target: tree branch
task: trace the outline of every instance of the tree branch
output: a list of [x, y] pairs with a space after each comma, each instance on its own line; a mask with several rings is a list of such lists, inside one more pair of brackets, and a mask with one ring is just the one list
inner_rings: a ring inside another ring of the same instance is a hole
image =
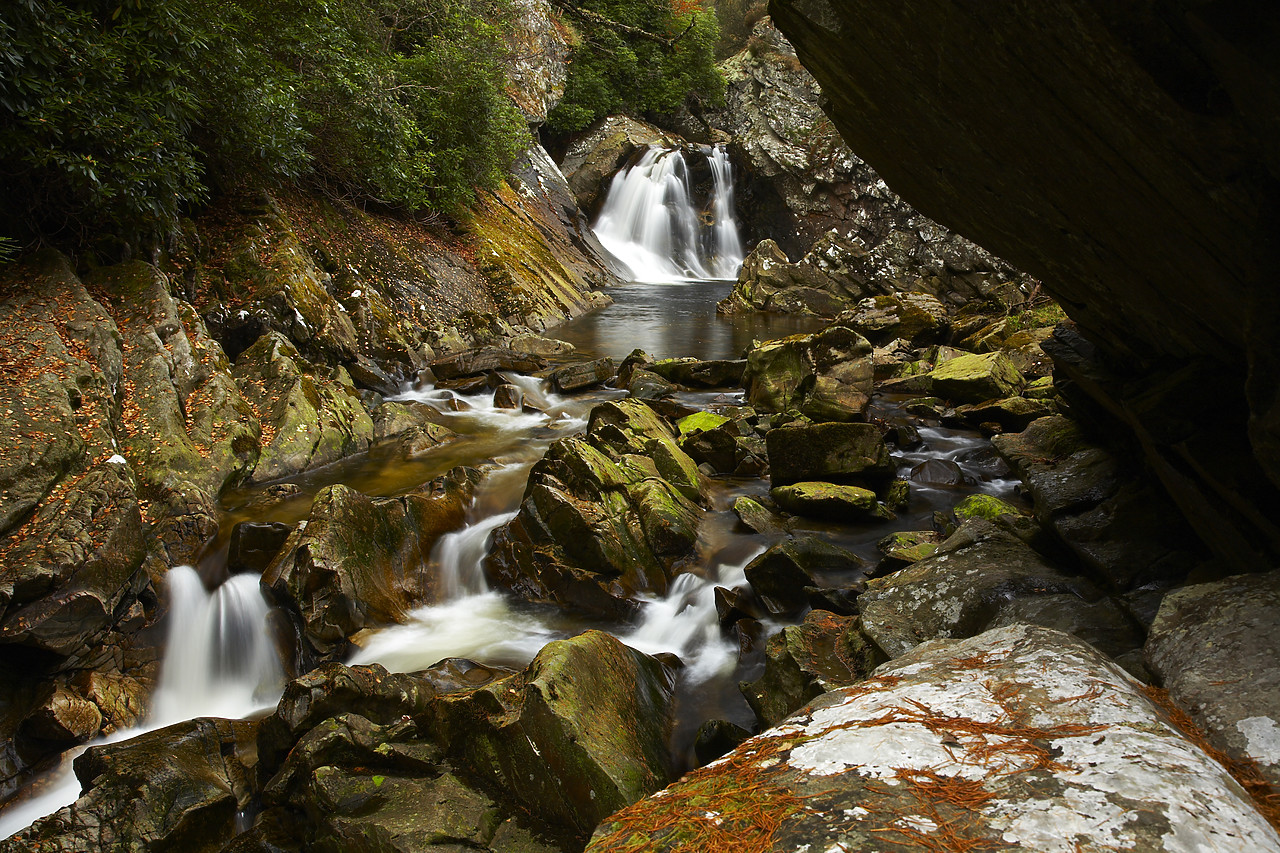
[[694, 19], [692, 15], [689, 23], [681, 33], [673, 37], [668, 38], [646, 30], [620, 23], [590, 10], [580, 8], [571, 4], [568, 0], [549, 0], [557, 8], [577, 16], [589, 22], [596, 24], [624, 33], [656, 42], [668, 48], [672, 47], [692, 29]]

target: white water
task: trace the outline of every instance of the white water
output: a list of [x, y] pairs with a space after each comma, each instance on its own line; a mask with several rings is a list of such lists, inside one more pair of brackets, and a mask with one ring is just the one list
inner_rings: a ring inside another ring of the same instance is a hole
[[709, 208], [711, 226], [704, 225], [691, 198], [688, 168], [681, 150], [650, 146], [637, 163], [615, 174], [594, 229], [601, 243], [630, 269], [632, 279], [643, 282], [665, 282], [696, 279], [729, 279], [735, 277], [744, 257], [734, 214], [731, 165], [722, 146], [715, 146], [707, 156], [713, 174], [713, 196]]
[[82, 788], [73, 770], [73, 760], [90, 746], [119, 742], [171, 724], [199, 716], [242, 718], [276, 705], [283, 688], [283, 670], [272, 642], [268, 622], [269, 607], [262, 594], [257, 575], [235, 575], [214, 591], [207, 591], [194, 568], [179, 565], [166, 574], [166, 590], [169, 601], [168, 630], [164, 657], [150, 715], [141, 726], [117, 732], [65, 753], [58, 768], [42, 781], [39, 793], [0, 812], [0, 838], [7, 838], [38, 819], [76, 801]]

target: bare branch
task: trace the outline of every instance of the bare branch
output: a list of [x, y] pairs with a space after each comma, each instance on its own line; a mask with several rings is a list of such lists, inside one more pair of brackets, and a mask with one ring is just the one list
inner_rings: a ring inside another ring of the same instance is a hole
[[590, 10], [580, 8], [565, 0], [549, 0], [555, 7], [579, 17], [586, 21], [624, 33], [656, 42], [668, 48], [672, 47], [691, 30], [694, 23], [694, 18], [692, 15], [689, 23], [681, 33], [673, 37], [665, 37], [650, 31], [620, 23]]

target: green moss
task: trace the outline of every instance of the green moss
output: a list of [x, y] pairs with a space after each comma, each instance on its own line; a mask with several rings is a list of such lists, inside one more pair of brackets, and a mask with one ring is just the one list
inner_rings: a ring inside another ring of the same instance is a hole
[[964, 499], [953, 510], [956, 518], [962, 521], [972, 518], [977, 518], [994, 521], [1005, 515], [1022, 515], [1021, 511], [1015, 506], [995, 496], [983, 494], [974, 494]]
[[730, 420], [726, 417], [710, 412], [702, 411], [680, 419], [675, 423], [681, 437], [718, 428]]

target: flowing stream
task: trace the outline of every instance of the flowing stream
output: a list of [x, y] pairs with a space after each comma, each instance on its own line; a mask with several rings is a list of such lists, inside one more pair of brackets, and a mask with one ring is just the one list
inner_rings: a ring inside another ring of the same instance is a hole
[[[554, 440], [584, 430], [591, 407], [624, 392], [602, 388], [570, 397], [554, 395], [540, 378], [508, 375], [524, 391], [531, 410], [495, 408], [492, 391], [467, 394], [432, 386], [407, 389], [396, 399], [427, 404], [462, 438], [413, 459], [376, 452], [294, 479], [304, 493], [267, 511], [246, 509], [253, 492], [230, 494], [225, 529], [241, 520], [294, 522], [305, 517], [312, 495], [324, 485], [340, 481], [373, 496], [401, 493], [462, 463], [486, 470], [465, 528], [440, 538], [429, 561], [448, 593], [443, 603], [415, 610], [407, 622], [366, 635], [350, 663], [379, 663], [394, 671], [417, 671], [450, 657], [466, 657], [487, 665], [524, 666], [548, 641], [601, 627], [642, 651], [677, 653], [685, 663], [677, 690], [677, 750], [686, 751], [700, 722], [718, 717], [751, 728], [754, 718], [735, 685], [761, 673], [763, 642], [746, 649], [719, 628], [713, 589], [745, 585], [744, 566], [770, 543], [740, 526], [729, 507], [737, 495], [766, 493], [767, 481], [718, 478], [700, 533], [709, 557], [706, 564], [674, 580], [668, 595], [648, 601], [636, 624], [603, 624], [522, 603], [488, 587], [481, 566], [494, 530], [515, 516], [530, 469]], [[708, 152], [713, 178], [711, 227], [704, 227], [691, 201], [683, 152], [653, 148], [615, 179], [598, 226], [601, 239], [644, 280], [614, 289], [615, 304], [559, 328], [554, 334], [575, 344], [581, 357], [622, 356], [639, 347], [658, 357], [691, 355], [706, 359], [737, 358], [752, 340], [809, 331], [821, 325], [810, 318], [716, 316], [714, 306], [731, 287], [723, 279], [734, 275], [742, 256], [732, 215], [732, 185], [722, 149]], [[201, 578], [225, 576], [225, 540], [197, 568], [177, 567], [168, 574], [168, 639], [151, 715], [144, 728], [114, 734], [112, 741], [195, 716], [243, 717], [261, 713], [278, 701], [284, 675], [272, 639], [271, 616], [254, 575], [234, 575], [210, 592]], [[837, 526], [814, 523], [797, 532], [820, 534], [874, 561], [876, 541], [893, 530], [928, 529], [933, 511], [948, 508], [972, 490], [1006, 495], [1013, 487], [989, 461], [989, 443], [978, 434], [938, 429], [921, 429], [922, 445], [898, 456], [904, 476], [922, 461], [939, 458], [957, 463], [971, 482], [961, 489], [913, 488], [911, 510], [892, 525]], [[39, 794], [0, 813], [0, 838], [74, 800], [79, 791], [67, 756], [60, 772], [40, 782]], [[742, 392], [682, 394], [681, 401], [706, 408], [743, 403]], [[896, 404], [878, 400], [877, 416], [896, 416]]]

